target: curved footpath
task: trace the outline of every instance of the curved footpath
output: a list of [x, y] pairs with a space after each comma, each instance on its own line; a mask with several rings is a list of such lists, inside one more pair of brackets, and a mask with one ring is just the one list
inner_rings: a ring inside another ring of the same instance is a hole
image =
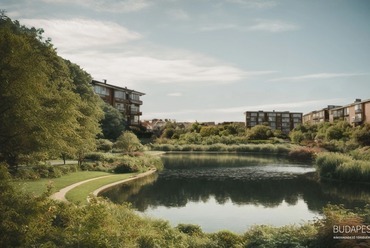
[[[49, 196], [53, 199], [67, 202], [67, 200], [65, 197], [68, 191], [72, 190], [74, 188], [83, 184], [91, 181], [100, 179], [113, 176], [114, 175], [106, 175], [108, 176], [103, 176], [90, 179], [78, 182], [68, 186]], [[109, 188], [122, 183], [130, 181], [147, 176], [157, 171], [157, 170], [153, 168], [148, 171], [131, 177], [126, 179], [121, 180], [113, 183], [108, 184], [99, 188], [92, 192], [96, 196], [102, 191]]]

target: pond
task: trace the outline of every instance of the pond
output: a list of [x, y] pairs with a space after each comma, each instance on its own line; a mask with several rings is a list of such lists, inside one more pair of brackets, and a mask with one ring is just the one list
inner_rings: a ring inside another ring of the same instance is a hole
[[116, 203], [130, 202], [136, 210], [148, 216], [160, 218], [167, 220], [174, 226], [180, 223], [200, 225], [205, 232], [215, 232], [221, 230], [227, 230], [242, 233], [254, 224], [264, 224], [278, 226], [290, 224], [298, 224], [321, 217], [322, 208], [328, 204], [344, 204], [347, 208], [364, 207], [370, 200], [370, 190], [360, 185], [340, 185], [331, 183], [321, 183], [312, 178], [315, 170], [313, 165], [309, 163], [292, 162], [282, 157], [264, 155], [238, 154], [189, 154], [166, 154], [162, 156], [165, 169], [157, 174], [109, 189], [100, 195]]

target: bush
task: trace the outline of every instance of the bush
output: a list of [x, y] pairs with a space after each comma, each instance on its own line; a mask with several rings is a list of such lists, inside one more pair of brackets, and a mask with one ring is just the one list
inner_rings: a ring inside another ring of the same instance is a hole
[[335, 153], [322, 153], [317, 156], [316, 160], [316, 164], [320, 177], [325, 178], [341, 180], [346, 181], [369, 182], [370, 178], [370, 161], [356, 160], [348, 155], [341, 154]]
[[313, 160], [317, 151], [317, 150], [311, 148], [305, 147], [298, 147], [300, 148], [296, 148], [290, 151], [289, 152], [288, 156], [293, 159], [300, 160]]
[[202, 236], [203, 234], [201, 227], [199, 225], [189, 224], [180, 224], [175, 228], [177, 229], [181, 232], [191, 236]]
[[221, 231], [217, 233], [211, 235], [211, 237], [215, 242], [216, 240], [216, 247], [226, 247], [224, 248], [242, 247], [243, 244], [241, 236], [240, 236], [229, 231]]
[[110, 141], [106, 139], [98, 139], [97, 142], [97, 150], [100, 151], [107, 152], [111, 151], [113, 147], [113, 143]]
[[128, 163], [122, 163], [122, 162], [117, 165], [116, 165], [114, 169], [113, 168], [114, 173], [127, 173], [138, 172], [139, 170], [138, 166], [134, 165], [126, 164]]

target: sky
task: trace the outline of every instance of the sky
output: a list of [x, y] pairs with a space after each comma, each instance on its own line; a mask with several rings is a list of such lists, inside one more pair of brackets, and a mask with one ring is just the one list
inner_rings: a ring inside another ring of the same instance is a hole
[[16, 0], [2, 0], [0, 6], [10, 18], [30, 27], [43, 28], [45, 38], [50, 38], [59, 55], [79, 65], [95, 79], [145, 93], [141, 109], [143, 113], [142, 120], [157, 118], [181, 121], [244, 121], [244, 111], [290, 111], [306, 113], [332, 105], [347, 105], [357, 98], [370, 100], [370, 0], [364, 0]]

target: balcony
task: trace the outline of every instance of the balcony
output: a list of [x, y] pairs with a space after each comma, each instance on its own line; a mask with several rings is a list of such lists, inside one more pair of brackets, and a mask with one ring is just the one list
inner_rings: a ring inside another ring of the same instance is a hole
[[352, 119], [352, 123], [358, 123], [363, 121], [362, 117], [353, 117]]
[[142, 105], [144, 103], [140, 100], [131, 98], [129, 100], [130, 103]]
[[362, 113], [362, 108], [357, 108], [356, 110], [355, 108], [355, 113]]

